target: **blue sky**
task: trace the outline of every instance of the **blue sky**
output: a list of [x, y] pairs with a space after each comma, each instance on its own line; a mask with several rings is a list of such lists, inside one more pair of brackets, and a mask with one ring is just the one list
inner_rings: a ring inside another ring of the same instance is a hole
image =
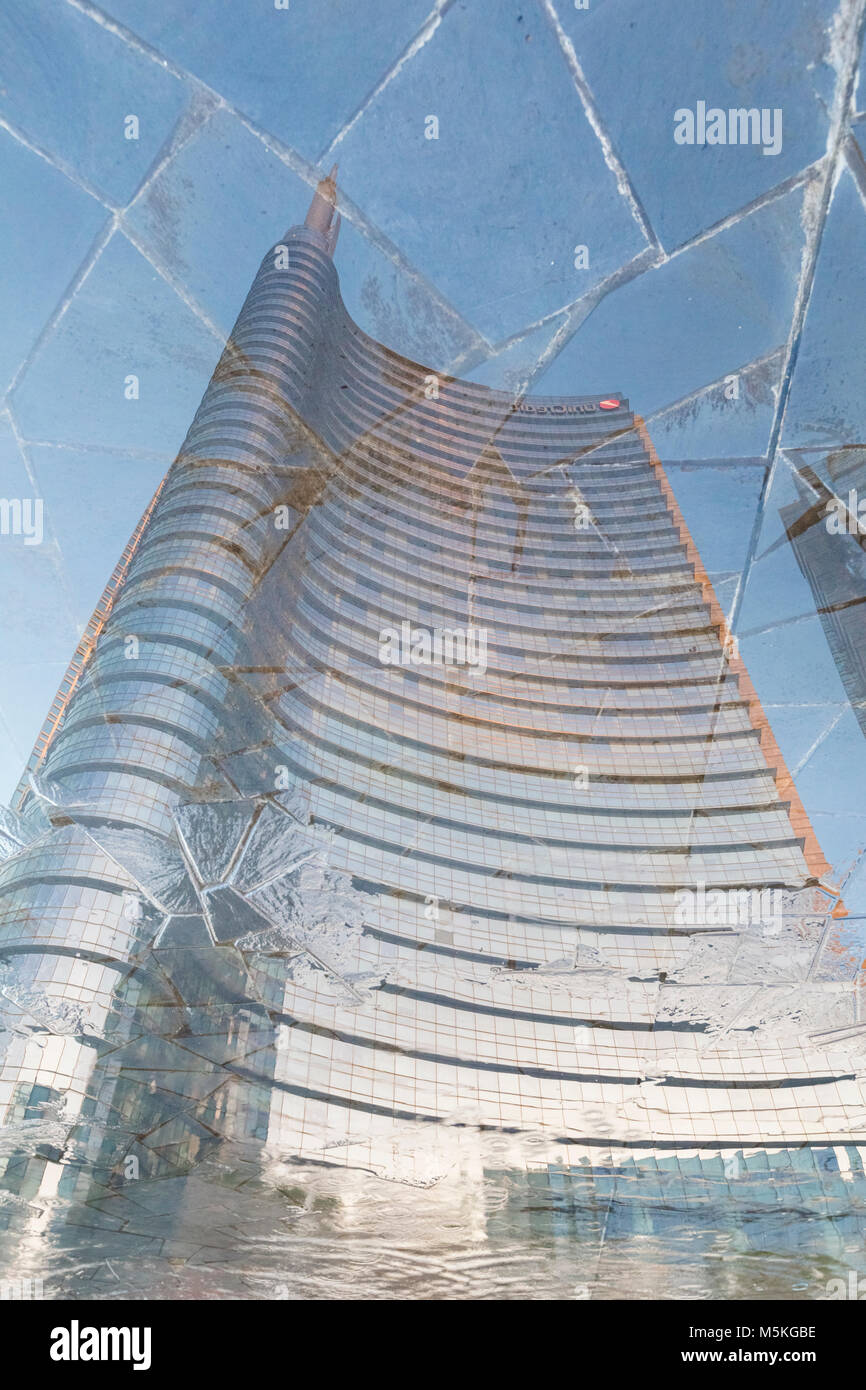
[[[866, 355], [866, 98], [851, 0], [588, 0], [586, 10], [567, 0], [290, 0], [285, 10], [268, 0], [6, 0], [0, 15], [0, 166], [6, 214], [0, 233], [0, 496], [44, 498], [46, 535], [42, 546], [0, 535], [0, 576], [6, 601], [0, 632], [0, 796], [10, 795], [85, 623], [138, 518], [177, 451], [265, 248], [303, 215], [319, 171], [339, 159], [344, 225], [336, 259], [349, 312], [369, 333], [412, 358], [500, 387], [566, 394], [623, 391], [647, 422], [826, 853], [858, 901], [866, 792], [866, 748], [790, 546], [763, 555], [781, 532], [779, 509], [798, 497], [793, 474], [805, 448], [816, 471], [833, 448], [864, 442], [862, 391]], [[784, 140], [777, 156], [755, 146], [676, 144], [674, 111], [698, 106], [782, 110]], [[139, 399], [125, 399], [124, 380], [139, 377]]]

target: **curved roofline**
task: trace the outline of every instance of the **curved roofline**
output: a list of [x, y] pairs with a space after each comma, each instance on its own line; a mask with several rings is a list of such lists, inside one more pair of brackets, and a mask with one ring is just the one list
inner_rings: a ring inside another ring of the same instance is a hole
[[375, 348], [403, 366], [423, 376], [436, 375], [442, 383], [454, 385], [493, 404], [516, 409], [520, 406], [598, 406], [603, 400], [618, 400], [618, 409], [602, 412], [600, 417], [619, 422], [626, 418], [632, 420], [628, 399], [619, 391], [601, 392], [579, 395], [545, 395], [523, 392], [510, 392], [483, 384], [416, 360], [396, 350], [369, 334], [353, 319], [341, 294], [339, 272], [328, 251], [327, 237], [305, 225], [296, 225], [288, 228], [282, 243], [299, 242], [316, 249], [332, 274], [340, 307], [348, 322], [362, 342]]

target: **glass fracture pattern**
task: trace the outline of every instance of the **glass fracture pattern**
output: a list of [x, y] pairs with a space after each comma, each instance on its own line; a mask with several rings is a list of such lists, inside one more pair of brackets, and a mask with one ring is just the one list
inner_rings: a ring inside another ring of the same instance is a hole
[[[103, 1167], [137, 1146], [169, 1170], [224, 1134], [347, 1163], [374, 1161], [404, 1129], [460, 1119], [498, 1131], [542, 1132], [550, 1142], [699, 1148], [841, 1142], [864, 1101], [847, 1045], [859, 1038], [854, 962], [835, 935], [823, 858], [739, 658], [649, 438], [621, 395], [520, 400], [413, 364], [367, 337], [347, 315], [324, 237], [296, 227], [268, 253], [36, 776], [22, 784], [0, 874], [2, 951], [25, 963], [24, 1002], [38, 990], [82, 1011], [84, 1033], [59, 1039], [50, 1012], [12, 1031], [2, 1105], [67, 1094], [64, 1118]], [[487, 664], [382, 664], [383, 630], [483, 631]], [[678, 922], [681, 891], [779, 891], [785, 910], [773, 923]], [[150, 1086], [153, 1070], [184, 1075], [174, 1107]]]

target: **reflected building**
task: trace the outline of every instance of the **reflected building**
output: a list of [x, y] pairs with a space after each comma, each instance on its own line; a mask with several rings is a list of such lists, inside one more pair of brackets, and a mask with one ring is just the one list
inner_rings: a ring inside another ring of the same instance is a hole
[[860, 445], [831, 452], [826, 459], [827, 483], [807, 463], [791, 473], [800, 499], [782, 508], [780, 513], [797, 562], [812, 591], [817, 615], [860, 729], [866, 734], [866, 522], [858, 505], [866, 499], [866, 451]]
[[[336, 185], [320, 183], [305, 224], [268, 251], [178, 457], [115, 572], [46, 723], [2, 835], [0, 935], [7, 1005], [2, 1111], [22, 1140], [6, 1163], [6, 1187], [21, 1194], [105, 1181], [132, 1157], [148, 1172], [175, 1171], [229, 1136], [317, 1160], [423, 1174], [434, 1135], [472, 1130], [536, 1138], [536, 1153], [560, 1165], [587, 1151], [728, 1152], [847, 1142], [865, 1103], [847, 1048], [860, 1035], [855, 954], [844, 949], [844, 908], [644, 425], [623, 396], [515, 397], [413, 363], [367, 337], [345, 311], [334, 263]], [[27, 1125], [43, 1123], [47, 1106], [72, 1148], [50, 1134], [28, 1148]]]

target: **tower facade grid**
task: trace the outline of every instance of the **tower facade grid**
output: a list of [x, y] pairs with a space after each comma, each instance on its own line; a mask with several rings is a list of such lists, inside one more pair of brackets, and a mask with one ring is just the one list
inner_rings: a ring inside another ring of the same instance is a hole
[[[855, 974], [839, 956], [819, 953], [838, 893], [645, 428], [622, 396], [517, 399], [411, 362], [365, 336], [343, 307], [335, 265], [334, 177], [321, 183], [306, 221], [267, 252], [201, 405], [21, 785], [0, 877], [0, 957], [13, 964], [20, 996], [80, 1011], [82, 1027], [17, 1033], [8, 1044], [0, 1107], [24, 1114], [35, 1097], [67, 1095], [67, 1117], [88, 1134], [114, 1114], [137, 1136], [157, 1104], [103, 1060], [100, 1038], [131, 1046], [143, 1016], [162, 1039], [205, 1035], [207, 1011], [226, 1028], [221, 1049], [207, 1051], [214, 1085], [184, 1108], [184, 1134], [238, 1132], [306, 1154], [361, 1156], [405, 1129], [459, 1119], [501, 1132], [540, 1132], [567, 1143], [683, 1150], [842, 1143], [863, 1103], [860, 1081], [807, 1031], [764, 1031], [749, 1013], [756, 985], [807, 986], [831, 998], [833, 1023], [857, 1023]], [[773, 920], [731, 919], [728, 902], [767, 903]], [[779, 960], [814, 946], [808, 968], [789, 977]]]

